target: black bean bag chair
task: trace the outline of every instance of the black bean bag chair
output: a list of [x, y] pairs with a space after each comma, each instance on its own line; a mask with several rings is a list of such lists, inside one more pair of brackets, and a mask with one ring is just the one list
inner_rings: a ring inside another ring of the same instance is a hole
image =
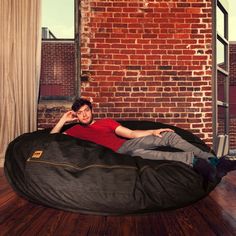
[[[61, 133], [55, 134], [49, 134], [49, 130], [44, 130], [21, 135], [10, 143], [7, 149], [4, 167], [6, 177], [13, 188], [16, 192], [30, 201], [50, 207], [70, 211], [91, 214], [113, 215], [142, 213], [174, 209], [186, 206], [195, 202], [207, 195], [219, 183], [220, 179], [213, 182], [207, 182], [189, 166], [179, 162], [173, 161], [149, 160], [116, 153], [109, 149], [90, 142], [74, 138]], [[121, 121], [122, 125], [134, 129], [150, 129], [167, 127], [173, 129], [186, 140], [206, 151], [210, 151], [210, 148], [196, 136], [189, 132], [180, 128], [160, 123], [148, 121]], [[160, 149], [163, 151], [181, 151], [165, 147]], [[72, 125], [68, 125], [63, 127], [64, 131]]]

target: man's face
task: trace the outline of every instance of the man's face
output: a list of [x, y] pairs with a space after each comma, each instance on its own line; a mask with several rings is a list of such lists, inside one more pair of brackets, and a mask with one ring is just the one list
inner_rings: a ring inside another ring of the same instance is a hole
[[93, 121], [93, 116], [92, 111], [89, 107], [88, 105], [85, 105], [81, 107], [76, 113], [77, 117], [78, 117], [78, 121], [82, 124], [87, 125], [91, 124]]

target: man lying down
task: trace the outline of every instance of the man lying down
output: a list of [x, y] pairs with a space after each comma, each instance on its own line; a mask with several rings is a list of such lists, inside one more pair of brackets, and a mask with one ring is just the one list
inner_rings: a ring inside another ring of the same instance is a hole
[[[139, 156], [145, 159], [160, 160], [173, 160], [182, 162], [193, 167], [193, 169], [204, 177], [208, 181], [215, 181], [216, 178], [221, 178], [231, 171], [236, 170], [236, 160], [231, 160], [226, 157], [222, 157], [219, 159], [211, 153], [205, 152], [183, 139], [171, 129], [166, 128], [153, 130], [132, 130], [123, 126], [114, 120], [107, 118], [96, 120], [93, 117], [92, 106], [91, 102], [83, 98], [79, 98], [72, 104], [72, 110], [65, 113], [51, 131], [51, 133], [59, 133], [66, 122], [78, 121], [78, 124], [66, 130], [64, 133], [71, 136], [93, 142], [111, 149], [116, 152], [133, 156]], [[152, 150], [160, 146], [167, 146], [183, 150], [183, 152], [164, 152]]]

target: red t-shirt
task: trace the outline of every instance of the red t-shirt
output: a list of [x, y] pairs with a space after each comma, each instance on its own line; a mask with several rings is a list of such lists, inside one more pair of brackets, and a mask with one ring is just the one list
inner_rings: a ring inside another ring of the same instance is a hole
[[109, 148], [115, 151], [117, 151], [126, 140], [120, 137], [115, 134], [115, 130], [120, 124], [114, 120], [107, 118], [105, 119], [98, 120], [93, 123], [93, 124], [84, 126], [80, 125], [79, 124], [72, 127], [65, 131], [66, 134], [74, 137], [90, 141]]

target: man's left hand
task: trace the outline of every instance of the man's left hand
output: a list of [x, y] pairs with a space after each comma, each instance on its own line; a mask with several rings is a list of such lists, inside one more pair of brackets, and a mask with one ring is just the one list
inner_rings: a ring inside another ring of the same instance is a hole
[[173, 132], [175, 131], [169, 128], [161, 128], [163, 129], [159, 129], [153, 130], [152, 135], [160, 137], [162, 137], [161, 133], [166, 132]]

